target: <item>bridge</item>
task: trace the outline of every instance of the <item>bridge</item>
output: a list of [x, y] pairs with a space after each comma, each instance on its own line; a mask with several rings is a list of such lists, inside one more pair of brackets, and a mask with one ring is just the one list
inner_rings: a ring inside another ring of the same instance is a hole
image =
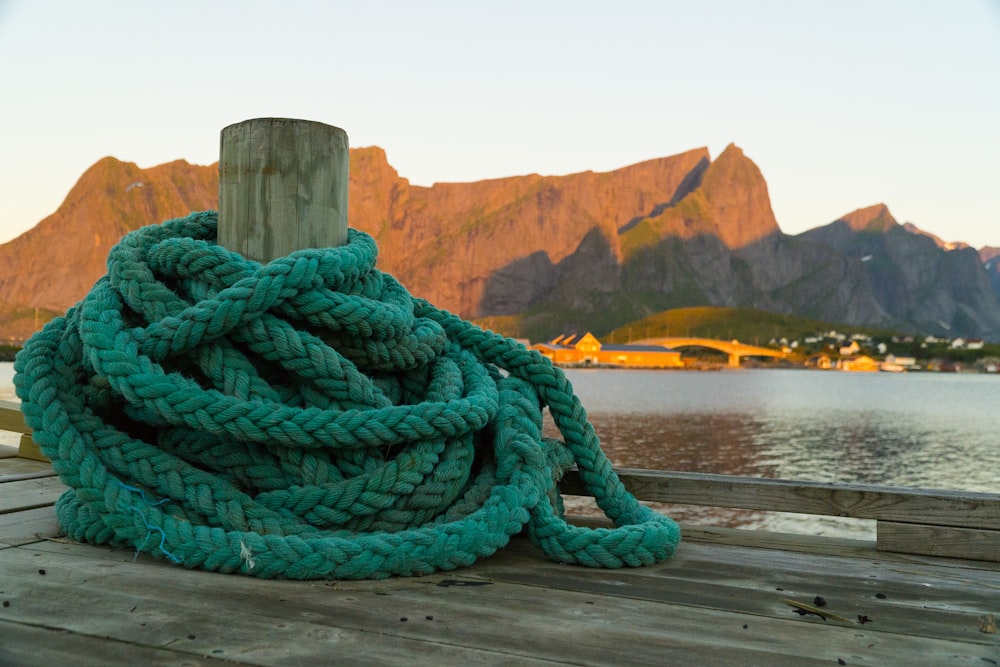
[[733, 367], [739, 367], [741, 357], [771, 357], [782, 358], [786, 356], [784, 352], [777, 350], [745, 344], [735, 340], [731, 341], [692, 337], [662, 337], [658, 338], [649, 338], [632, 342], [631, 344], [642, 345], [656, 345], [674, 349], [689, 347], [699, 347], [712, 349], [728, 354], [728, 366]]

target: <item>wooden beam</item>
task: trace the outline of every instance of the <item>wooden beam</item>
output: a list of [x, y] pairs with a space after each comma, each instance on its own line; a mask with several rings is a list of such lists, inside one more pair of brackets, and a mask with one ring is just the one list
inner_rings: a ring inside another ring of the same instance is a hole
[[876, 548], [881, 551], [967, 559], [1000, 562], [1000, 530], [992, 530], [961, 528], [947, 526], [923, 525], [885, 521], [878, 521]]
[[7, 431], [21, 434], [18, 446], [18, 457], [48, 462], [49, 460], [42, 452], [31, 436], [31, 430], [25, 422], [18, 403], [0, 400], [0, 431]]
[[17, 433], [31, 433], [30, 429], [26, 424], [20, 409], [20, 404], [12, 401], [0, 400], [0, 431], [7, 431]]
[[22, 434], [19, 440], [18, 457], [49, 463], [50, 459], [42, 453], [38, 445], [30, 434]]
[[[1000, 529], [1000, 494], [846, 484], [836, 484], [681, 472], [623, 469], [616, 471], [626, 488], [640, 500], [669, 503], [823, 515], [976, 528]], [[571, 470], [560, 484], [562, 492], [569, 495], [587, 495], [577, 472]]]
[[220, 139], [219, 186], [219, 244], [248, 258], [263, 262], [287, 255], [295, 250], [338, 246], [346, 243], [349, 172], [349, 151], [347, 134], [343, 129], [312, 121], [278, 118], [257, 118], [230, 125], [222, 130]]

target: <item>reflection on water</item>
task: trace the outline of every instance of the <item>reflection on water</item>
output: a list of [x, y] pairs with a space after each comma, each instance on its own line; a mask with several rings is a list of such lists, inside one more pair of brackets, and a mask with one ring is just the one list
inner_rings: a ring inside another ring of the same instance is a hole
[[14, 401], [18, 401], [14, 391], [13, 381], [14, 373], [12, 362], [0, 362], [0, 400]]
[[[14, 374], [12, 362], [0, 362], [0, 400], [16, 402], [19, 402], [15, 394], [13, 384], [13, 378]], [[0, 431], [0, 446], [16, 446], [19, 441], [20, 436], [10, 432]]]
[[[589, 414], [605, 450], [615, 466], [714, 473], [775, 478], [996, 492], [1000, 486], [1000, 451], [995, 438], [1000, 429], [1000, 377], [923, 374], [863, 374], [785, 370], [703, 372], [589, 371], [567, 372]], [[810, 532], [873, 536], [871, 522], [769, 514], [711, 508], [672, 508], [671, 515], [685, 522], [800, 531], [807, 524]]]

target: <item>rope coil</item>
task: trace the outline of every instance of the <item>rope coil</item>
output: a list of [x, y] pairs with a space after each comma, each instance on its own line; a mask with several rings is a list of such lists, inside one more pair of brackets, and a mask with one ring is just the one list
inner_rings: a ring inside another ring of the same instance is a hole
[[[352, 229], [344, 247], [300, 251], [262, 265], [216, 245], [216, 213], [209, 210], [128, 233], [108, 254], [108, 272], [82, 301], [31, 338], [15, 361], [15, 387], [35, 439], [69, 489], [56, 504], [58, 519], [69, 537], [90, 543], [132, 547], [192, 568], [294, 579], [354, 579], [423, 574], [465, 566], [500, 549], [521, 529], [552, 560], [595, 567], [641, 566], [669, 559], [681, 537], [676, 523], [640, 504], [620, 483], [565, 375], [541, 355], [411, 296], [393, 277], [374, 268], [378, 249], [372, 237]], [[585, 529], [566, 524], [556, 483], [573, 463], [615, 529]], [[564, 441], [542, 437], [543, 410], [547, 408]]]

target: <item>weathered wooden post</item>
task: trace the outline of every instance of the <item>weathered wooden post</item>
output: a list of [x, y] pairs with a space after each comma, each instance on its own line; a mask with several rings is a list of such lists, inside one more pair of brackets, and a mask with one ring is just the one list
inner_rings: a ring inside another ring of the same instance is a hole
[[349, 162], [348, 136], [344, 130], [318, 122], [283, 118], [257, 118], [230, 125], [222, 130], [220, 139], [218, 244], [255, 261], [266, 262], [300, 249], [340, 246], [347, 241]]

